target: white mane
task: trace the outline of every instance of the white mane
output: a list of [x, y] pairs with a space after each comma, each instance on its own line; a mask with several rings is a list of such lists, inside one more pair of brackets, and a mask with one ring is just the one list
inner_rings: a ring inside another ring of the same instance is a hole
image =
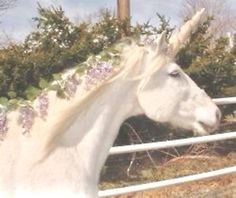
[[[132, 45], [128, 45], [122, 50], [121, 57], [121, 61], [119, 65], [113, 66], [113, 70], [109, 75], [97, 82], [88, 90], [85, 77], [87, 72], [85, 70], [84, 74], [78, 74], [75, 69], [71, 69], [66, 71], [62, 74], [62, 78], [61, 82], [55, 81], [51, 84], [63, 84], [67, 77], [70, 76], [75, 75], [76, 78], [81, 81], [77, 88], [76, 94], [72, 97], [66, 98], [59, 98], [56, 91], [50, 90], [43, 91], [48, 94], [49, 100], [49, 111], [46, 117], [40, 117], [38, 110], [38, 106], [39, 106], [37, 97], [33, 102], [28, 102], [33, 109], [36, 113], [35, 120], [29, 134], [25, 134], [26, 136], [35, 137], [36, 141], [41, 141], [40, 148], [42, 153], [42, 157], [46, 157], [50, 152], [54, 144], [51, 142], [55, 142], [57, 137], [60, 137], [65, 131], [79, 115], [81, 111], [82, 112], [86, 109], [88, 104], [98, 95], [100, 91], [115, 80], [127, 78], [131, 80], [141, 75], [139, 69], [134, 66], [140, 65], [140, 61], [142, 61], [146, 51], [147, 51], [149, 47], [139, 46], [133, 42]], [[9, 135], [12, 139], [14, 135], [16, 139], [20, 135], [22, 130], [17, 122], [12, 122], [13, 120], [17, 121], [20, 114], [18, 107], [17, 109], [9, 113], [8, 114], [8, 124], [10, 123], [9, 129], [6, 135], [6, 140]], [[44, 130], [38, 130], [39, 128], [44, 129], [44, 127], [48, 128]], [[132, 71], [132, 76], [130, 76], [130, 71]], [[53, 104], [53, 107], [50, 106]], [[50, 130], [50, 133], [47, 132]]]

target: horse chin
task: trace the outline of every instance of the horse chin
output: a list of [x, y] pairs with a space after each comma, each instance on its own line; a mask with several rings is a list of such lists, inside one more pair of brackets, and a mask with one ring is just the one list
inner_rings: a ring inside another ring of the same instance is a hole
[[193, 125], [193, 131], [195, 135], [207, 135], [213, 132], [216, 128], [216, 127], [209, 126], [200, 122], [195, 122]]

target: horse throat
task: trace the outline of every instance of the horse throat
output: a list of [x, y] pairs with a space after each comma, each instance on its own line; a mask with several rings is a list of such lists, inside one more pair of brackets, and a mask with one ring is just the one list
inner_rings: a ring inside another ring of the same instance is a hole
[[113, 82], [98, 92], [94, 98], [89, 101], [69, 129], [64, 134], [60, 140], [58, 146], [68, 148], [74, 148], [78, 159], [80, 161], [80, 165], [78, 168], [78, 172], [84, 173], [88, 174], [84, 177], [87, 181], [82, 181], [91, 187], [92, 185], [97, 186], [97, 184], [102, 167], [108, 155], [109, 150], [117, 136], [120, 127], [123, 121], [129, 117], [139, 113], [137, 106], [136, 95], [134, 85], [135, 87], [135, 82], [128, 82], [124, 83], [120, 82]]

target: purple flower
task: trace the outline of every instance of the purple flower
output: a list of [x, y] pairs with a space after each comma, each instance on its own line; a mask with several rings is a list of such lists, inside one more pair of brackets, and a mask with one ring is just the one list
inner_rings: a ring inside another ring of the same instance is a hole
[[48, 93], [46, 91], [42, 91], [39, 95], [38, 97], [39, 107], [40, 116], [43, 118], [45, 118], [46, 115], [47, 117], [48, 112], [47, 112], [49, 105]]
[[5, 111], [3, 110], [1, 110], [0, 113], [0, 133], [3, 134], [7, 132], [8, 131], [7, 122], [7, 116]]
[[158, 35], [145, 35], [141, 36], [141, 37], [140, 41], [141, 39], [141, 43], [143, 43], [145, 45], [150, 45], [154, 44], [154, 43], [158, 37], [156, 36]]
[[74, 75], [70, 75], [66, 78], [64, 90], [69, 97], [74, 97], [77, 90], [77, 85], [78, 87], [79, 81], [77, 79], [75, 73]]
[[23, 106], [21, 106], [19, 110], [20, 115], [19, 116], [18, 120], [19, 126], [20, 124], [23, 129], [23, 134], [29, 133], [31, 128], [32, 128], [34, 121], [35, 116], [35, 112], [33, 108], [31, 106], [27, 105]]
[[86, 86], [89, 87], [95, 84], [99, 81], [101, 81], [103, 80], [112, 72], [113, 68], [110, 62], [100, 61], [90, 66], [87, 71], [85, 76]]

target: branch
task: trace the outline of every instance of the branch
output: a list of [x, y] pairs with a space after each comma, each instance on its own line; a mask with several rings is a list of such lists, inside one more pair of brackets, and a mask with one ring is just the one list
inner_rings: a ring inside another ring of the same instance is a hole
[[3, 11], [8, 9], [14, 7], [15, 4], [17, 0], [0, 0], [0, 11]]

